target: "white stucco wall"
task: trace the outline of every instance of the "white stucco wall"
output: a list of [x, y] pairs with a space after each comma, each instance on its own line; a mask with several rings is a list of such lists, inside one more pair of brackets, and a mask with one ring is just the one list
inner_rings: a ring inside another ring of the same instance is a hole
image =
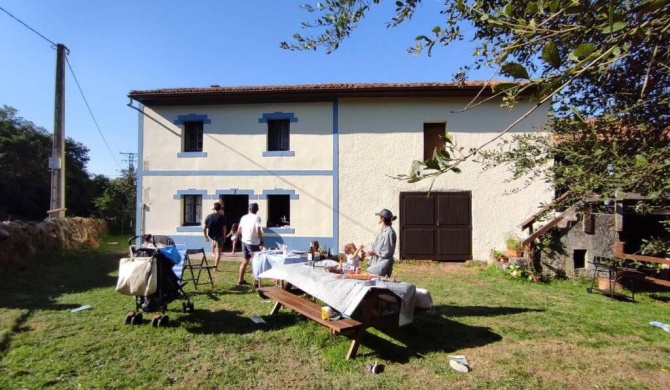
[[[338, 248], [349, 242], [370, 244], [379, 228], [374, 213], [385, 207], [398, 214], [400, 192], [426, 192], [432, 183], [428, 180], [411, 185], [388, 177], [408, 172], [412, 161], [423, 158], [423, 123], [445, 122], [456, 143], [465, 150], [482, 145], [526, 111], [532, 105], [521, 103], [512, 112], [490, 103], [462, 113], [452, 113], [463, 108], [469, 100], [465, 98], [423, 98], [349, 99], [320, 103], [248, 104], [145, 108], [145, 113], [158, 121], [144, 117], [142, 201], [149, 205], [145, 222], [145, 232], [195, 238], [203, 233], [196, 231], [175, 233], [181, 224], [183, 202], [173, 197], [178, 191], [190, 189], [207, 191], [203, 203], [203, 218], [209, 213], [217, 190], [237, 189], [252, 190], [256, 196], [273, 189], [294, 190], [299, 199], [291, 200], [291, 226], [296, 233], [282, 233], [283, 238], [299, 240], [301, 247], [311, 237], [333, 238], [339, 234]], [[539, 204], [551, 200], [552, 194], [547, 184], [538, 182], [515, 194], [503, 195], [520, 183], [504, 183], [509, 174], [502, 167], [483, 172], [479, 164], [468, 162], [461, 164], [464, 173], [443, 175], [435, 181], [432, 191], [472, 191], [473, 258], [485, 260], [492, 248], [503, 249], [505, 235], [520, 232], [517, 224], [536, 211]], [[267, 124], [257, 121], [265, 113], [292, 113], [299, 119], [290, 126], [292, 157], [263, 157], [267, 140]], [[207, 157], [180, 158], [182, 126], [173, 125], [179, 115], [205, 114], [212, 123], [204, 125], [203, 151]], [[548, 108], [541, 108], [515, 127], [514, 132], [537, 131], [546, 121]], [[250, 200], [259, 203], [264, 224], [267, 219], [266, 200]], [[333, 166], [333, 143], [338, 141], [339, 165]], [[292, 176], [279, 176], [263, 173], [271, 171], [292, 171]], [[333, 197], [333, 179], [339, 180], [339, 199]], [[334, 136], [333, 112], [338, 114], [338, 135]], [[323, 171], [318, 175], [301, 175], [301, 171]], [[332, 231], [335, 218], [339, 219], [337, 232]], [[244, 171], [256, 172], [245, 176]]]
[[[401, 173], [408, 173], [413, 160], [423, 160], [423, 123], [445, 122], [456, 143], [467, 151], [488, 141], [530, 108], [530, 104], [521, 104], [512, 111], [500, 108], [498, 104], [490, 103], [462, 113], [451, 113], [464, 107], [467, 99], [379, 99], [375, 100], [343, 99], [339, 101], [339, 150], [340, 216], [339, 225], [341, 246], [348, 242], [370, 244], [379, 228], [374, 213], [385, 207], [397, 214], [399, 209], [399, 193], [406, 191], [429, 191], [430, 180], [412, 184], [390, 178]], [[510, 195], [503, 194], [521, 183], [504, 183], [509, 174], [501, 167], [483, 172], [479, 164], [467, 162], [461, 165], [463, 174], [444, 174], [435, 181], [432, 191], [450, 191], [459, 190], [472, 191], [473, 259], [486, 260], [492, 248], [504, 249], [504, 238], [509, 233], [521, 233], [516, 225], [537, 210], [539, 204], [550, 200], [552, 195], [547, 184], [538, 182], [520, 192]], [[515, 132], [539, 130], [546, 121], [548, 108], [541, 108], [514, 128]], [[403, 242], [399, 242], [397, 257]]]
[[[283, 190], [294, 191], [298, 198], [290, 201], [290, 226], [295, 233], [280, 233], [283, 239], [300, 238], [300, 249], [305, 249], [308, 237], [333, 237], [333, 103], [304, 103], [299, 104], [239, 104], [208, 106], [145, 107], [143, 120], [142, 187], [142, 201], [149, 206], [144, 215], [144, 232], [182, 237], [192, 243], [193, 239], [202, 236], [202, 231], [176, 231], [182, 224], [183, 204], [181, 199], [174, 199], [178, 191], [195, 190], [206, 191], [202, 204], [202, 219], [211, 212], [212, 204], [217, 200], [216, 191], [238, 189], [254, 192], [250, 202], [258, 202], [264, 227], [267, 222], [267, 201], [258, 197], [268, 190]], [[265, 114], [276, 112], [291, 113], [298, 121], [290, 123], [290, 149], [296, 155], [280, 157], [263, 157], [263, 152], [267, 150], [267, 123], [259, 123], [259, 119]], [[182, 148], [182, 127], [174, 124], [180, 115], [206, 115], [212, 123], [204, 124], [203, 151], [207, 157], [177, 157]], [[274, 171], [292, 172], [290, 176], [277, 176]], [[266, 236], [278, 236], [267, 231]], [[315, 175], [313, 171], [323, 171]]]
[[[200, 106], [145, 107], [145, 113], [157, 119], [160, 124], [148, 118], [144, 118], [144, 161], [149, 170], [296, 170], [311, 169], [315, 170], [332, 169], [332, 103], [304, 103], [300, 104], [267, 104]], [[296, 153], [294, 157], [263, 157], [262, 152], [267, 150], [267, 123], [258, 123], [263, 114], [276, 112], [293, 113], [298, 120], [290, 124], [290, 149]], [[179, 115], [192, 114], [207, 115], [212, 124], [204, 124], [203, 152], [207, 153], [207, 157], [195, 158], [177, 158], [177, 153], [181, 152], [183, 127], [173, 124]]]
[[[207, 190], [208, 194], [214, 194], [216, 189], [227, 188], [237, 188], [252, 189], [257, 194], [262, 193], [263, 189], [281, 188], [294, 190], [300, 199], [291, 200], [291, 228], [295, 228], [295, 233], [282, 233], [287, 236], [313, 236], [320, 237], [333, 235], [332, 203], [332, 178], [328, 176], [322, 177], [293, 177], [281, 178], [265, 176], [256, 176], [222, 177], [218, 178], [191, 176], [175, 176], [167, 177], [146, 176], [143, 180], [143, 202], [150, 206], [146, 214], [146, 231], [156, 234], [174, 235], [177, 228], [181, 223], [183, 210], [181, 200], [173, 199], [178, 190], [188, 189]], [[251, 200], [259, 204], [259, 211], [264, 227], [267, 221], [267, 200]], [[202, 218], [209, 214], [216, 199], [207, 199], [202, 202]], [[202, 231], [179, 233], [183, 235], [202, 235]]]

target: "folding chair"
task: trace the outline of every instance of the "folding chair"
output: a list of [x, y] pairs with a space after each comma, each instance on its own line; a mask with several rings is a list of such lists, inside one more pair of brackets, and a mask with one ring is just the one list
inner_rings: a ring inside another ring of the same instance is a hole
[[[216, 267], [212, 265], [208, 265], [204, 247], [199, 249], [187, 249], [185, 254], [184, 263], [184, 270], [189, 270], [190, 274], [190, 279], [184, 271], [184, 280], [188, 280], [192, 281], [196, 290], [198, 285], [203, 284], [209, 284], [214, 285], [211, 273], [211, 269]], [[209, 281], [199, 282], [200, 278], [203, 271], [206, 271]]]

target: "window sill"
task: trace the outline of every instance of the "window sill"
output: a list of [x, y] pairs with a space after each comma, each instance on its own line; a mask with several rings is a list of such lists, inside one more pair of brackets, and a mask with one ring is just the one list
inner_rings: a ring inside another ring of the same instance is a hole
[[262, 153], [263, 157], [293, 157], [295, 156], [295, 152], [293, 151], [265, 151]]
[[196, 225], [192, 226], [178, 226], [176, 229], [177, 232], [202, 232], [203, 229], [202, 226]]
[[180, 152], [176, 154], [178, 158], [192, 158], [207, 157], [207, 152]]
[[293, 228], [283, 228], [279, 227], [269, 228], [266, 227], [262, 229], [264, 233], [278, 233], [291, 234], [295, 234], [295, 229]]

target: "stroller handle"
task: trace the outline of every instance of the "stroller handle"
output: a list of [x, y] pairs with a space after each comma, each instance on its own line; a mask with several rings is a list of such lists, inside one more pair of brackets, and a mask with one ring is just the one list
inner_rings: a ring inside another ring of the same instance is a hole
[[[156, 244], [167, 245], [175, 245], [175, 244], [174, 240], [170, 237], [169, 236], [157, 235], [151, 234], [151, 242], [155, 247], [159, 246]], [[139, 238], [143, 240], [145, 235], [138, 235], [134, 236], [128, 240], [128, 244], [129, 246], [133, 245], [133, 241]]]

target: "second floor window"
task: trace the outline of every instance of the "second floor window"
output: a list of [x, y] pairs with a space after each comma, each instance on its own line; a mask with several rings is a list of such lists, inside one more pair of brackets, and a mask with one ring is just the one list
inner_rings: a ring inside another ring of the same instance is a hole
[[183, 152], [201, 152], [203, 149], [203, 121], [190, 121], [188, 122], [184, 122]]
[[288, 119], [282, 119], [278, 120], [267, 120], [268, 127], [267, 150], [270, 151], [290, 151], [290, 123]]

